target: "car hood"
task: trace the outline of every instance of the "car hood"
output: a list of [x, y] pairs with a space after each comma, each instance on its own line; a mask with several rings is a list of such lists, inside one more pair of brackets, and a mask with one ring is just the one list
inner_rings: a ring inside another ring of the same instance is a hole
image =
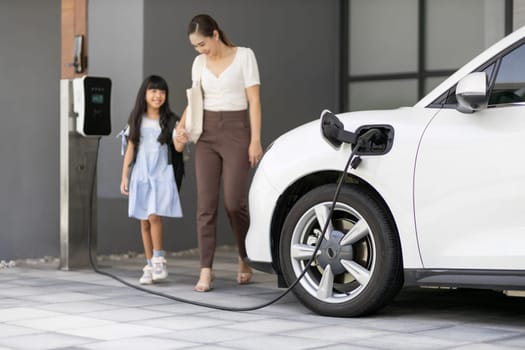
[[[298, 178], [305, 175], [321, 171], [342, 170], [347, 162], [352, 146], [346, 143], [335, 149], [322, 137], [320, 126], [320, 120], [317, 119], [289, 131], [275, 140], [267, 150], [258, 168], [257, 173], [263, 172], [270, 182], [276, 189], [288, 186]], [[392, 157], [399, 158], [404, 162], [411, 158], [409, 164], [413, 165], [415, 155], [418, 143], [425, 127], [438, 110], [426, 108], [404, 107], [396, 109], [351, 112], [336, 115], [344, 125], [345, 130], [354, 131], [362, 125], [389, 125], [393, 128], [395, 136], [392, 149], [389, 153], [383, 156], [374, 156], [368, 157], [367, 166], [363, 166], [355, 170], [355, 173], [364, 178], [374, 177], [373, 170], [369, 165], [387, 160]]]
[[[363, 125], [383, 124], [394, 125], [400, 122], [406, 121], [407, 112], [414, 110], [414, 107], [401, 107], [396, 109], [384, 110], [372, 110], [349, 112], [337, 114], [337, 116], [345, 126], [345, 130], [354, 131], [359, 127]], [[273, 144], [278, 143], [288, 138], [294, 138], [297, 134], [300, 138], [304, 134], [310, 134], [310, 129], [314, 129], [321, 137], [320, 123], [320, 119], [316, 119], [295, 128], [285, 133], [275, 140]]]

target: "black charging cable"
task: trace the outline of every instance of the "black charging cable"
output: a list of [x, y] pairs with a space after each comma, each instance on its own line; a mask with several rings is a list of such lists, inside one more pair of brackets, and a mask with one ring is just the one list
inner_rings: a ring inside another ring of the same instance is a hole
[[301, 280], [308, 270], [315, 258], [323, 240], [331, 219], [332, 215], [349, 167], [354, 157], [361, 146], [367, 142], [377, 133], [372, 129], [358, 137], [356, 144], [352, 147], [352, 151], [350, 155], [343, 171], [338, 181], [330, 209], [320, 237], [312, 254], [301, 273], [289, 287], [279, 295], [270, 301], [258, 305], [243, 307], [234, 307], [218, 305], [182, 298], [148, 289], [138, 286], [108, 272], [101, 270], [97, 265], [92, 254], [92, 217], [93, 202], [95, 194], [95, 179], [97, 174], [98, 152], [99, 150], [100, 138], [98, 138], [96, 149], [96, 154], [94, 170], [92, 181], [89, 205], [90, 215], [88, 222], [88, 238], [89, 260], [92, 269], [97, 273], [112, 278], [125, 285], [140, 291], [161, 297], [180, 302], [197, 306], [226, 311], [234, 311], [238, 312], [247, 311], [252, 311], [264, 308], [278, 301], [288, 294]]

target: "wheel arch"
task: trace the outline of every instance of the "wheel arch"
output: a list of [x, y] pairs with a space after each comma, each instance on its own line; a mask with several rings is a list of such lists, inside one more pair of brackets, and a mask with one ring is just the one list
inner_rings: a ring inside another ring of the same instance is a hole
[[[281, 274], [281, 266], [279, 254], [281, 232], [286, 218], [291, 209], [296, 202], [307, 193], [313, 189], [323, 185], [336, 183], [341, 175], [341, 171], [328, 170], [326, 171], [321, 171], [309, 174], [295, 181], [282, 193], [277, 202], [273, 215], [271, 225], [271, 245], [272, 263], [274, 271], [280, 276]], [[384, 208], [398, 237], [398, 242], [400, 242], [398, 228], [391, 211], [387, 204], [380, 194], [371, 184], [359, 177], [352, 174], [347, 174], [344, 182], [344, 186], [356, 186], [373, 196], [376, 201]], [[400, 245], [399, 249], [402, 259], [402, 250]]]

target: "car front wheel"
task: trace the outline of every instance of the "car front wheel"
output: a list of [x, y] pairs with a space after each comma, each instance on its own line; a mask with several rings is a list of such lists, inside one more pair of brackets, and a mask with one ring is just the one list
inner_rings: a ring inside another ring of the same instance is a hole
[[313, 253], [329, 215], [336, 185], [324, 185], [313, 190], [305, 195], [294, 205], [286, 219], [283, 227], [280, 244], [280, 257], [282, 273], [289, 286], [293, 283], [303, 270], [308, 270], [293, 291], [301, 302], [316, 313], [332, 316], [356, 316], [370, 313], [383, 306], [397, 294], [403, 282], [401, 253], [398, 236], [390, 216], [374, 196], [355, 186], [343, 186], [322, 242], [314, 260], [307, 266], [309, 260]]

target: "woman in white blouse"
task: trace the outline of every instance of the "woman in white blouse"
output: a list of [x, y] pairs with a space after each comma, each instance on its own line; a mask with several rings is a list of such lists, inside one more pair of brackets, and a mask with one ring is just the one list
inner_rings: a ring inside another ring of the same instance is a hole
[[[197, 193], [197, 229], [201, 268], [199, 279], [195, 287], [196, 291], [203, 292], [210, 291], [213, 277], [212, 271], [216, 242], [216, 225], [221, 176], [223, 183], [224, 205], [238, 246], [239, 260], [237, 279], [238, 284], [248, 284], [252, 276], [252, 270], [246, 262], [245, 238], [249, 225], [247, 202], [249, 167], [255, 167], [262, 156], [261, 128], [260, 78], [256, 59], [252, 49], [235, 46], [230, 42], [215, 20], [208, 15], [197, 15], [190, 21], [188, 33], [191, 44], [199, 54], [193, 62], [192, 71], [193, 85], [200, 76], [204, 97], [204, 109], [203, 132], [196, 144], [195, 156]], [[184, 111], [180, 127], [184, 127], [186, 116]]]

